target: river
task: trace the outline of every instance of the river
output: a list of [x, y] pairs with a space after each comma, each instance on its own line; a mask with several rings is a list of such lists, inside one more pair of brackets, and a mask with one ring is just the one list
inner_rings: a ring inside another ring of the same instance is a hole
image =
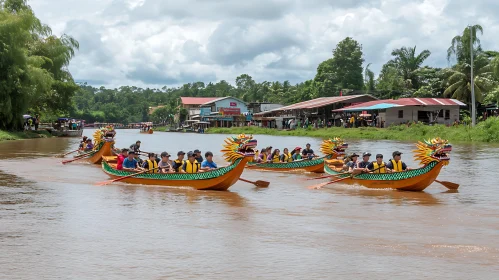
[[[450, 191], [436, 183], [420, 193], [368, 189], [335, 184], [316, 191], [306, 188], [312, 183], [302, 180], [313, 175], [275, 173], [246, 170], [242, 176], [247, 179], [271, 181], [269, 188], [258, 188], [240, 181], [227, 192], [198, 191], [187, 188], [149, 187], [119, 183], [98, 187], [94, 183], [108, 179], [99, 166], [81, 162], [64, 165], [54, 155], [75, 149], [78, 139], [54, 138], [0, 142], [0, 279], [388, 279], [499, 279], [499, 185], [496, 181], [499, 163], [499, 146], [483, 144], [454, 144], [450, 164], [442, 170], [439, 179], [462, 184], [458, 191]], [[117, 130], [116, 147], [127, 147], [140, 138], [143, 150], [155, 152], [167, 151], [176, 155], [177, 150], [211, 150], [215, 155], [215, 161], [222, 163], [220, 148], [225, 135], [167, 133], [139, 134], [137, 130]], [[388, 141], [348, 141], [350, 152], [384, 153], [386, 160], [394, 149], [404, 152], [403, 159], [411, 166], [416, 166], [411, 155], [415, 143]], [[289, 147], [304, 146], [308, 141], [317, 152], [321, 139], [258, 135], [259, 146]]]

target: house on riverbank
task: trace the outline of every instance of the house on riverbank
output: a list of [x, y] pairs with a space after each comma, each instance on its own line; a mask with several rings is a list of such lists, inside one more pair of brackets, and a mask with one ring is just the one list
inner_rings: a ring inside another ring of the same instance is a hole
[[200, 110], [199, 117], [194, 116], [192, 120], [196, 120], [204, 122], [209, 122], [211, 127], [222, 127], [245, 126], [248, 120], [248, 104], [237, 98], [229, 96], [215, 99], [200, 105]]
[[295, 126], [306, 122], [310, 123], [321, 121], [326, 124], [330, 122], [334, 124], [336, 121], [338, 126], [340, 115], [333, 112], [333, 110], [360, 103], [377, 100], [375, 97], [365, 94], [359, 95], [350, 95], [330, 97], [323, 97], [273, 109], [268, 111], [254, 114], [253, 119], [260, 127], [269, 127], [282, 129], [285, 124], [292, 120]]
[[352, 114], [357, 115], [362, 114], [372, 121], [375, 117], [378, 125], [384, 124], [385, 127], [391, 125], [397, 125], [409, 122], [435, 123], [449, 125], [456, 121], [459, 121], [459, 112], [461, 106], [466, 106], [466, 104], [455, 99], [441, 98], [402, 98], [395, 100], [391, 99], [366, 102], [338, 109], [333, 110], [334, 113], [339, 113], [345, 116]]
[[200, 110], [201, 105], [214, 100], [219, 99], [219, 97], [180, 97], [181, 101], [181, 107], [187, 110], [188, 111], [187, 120], [191, 120], [195, 119], [195, 117], [199, 118]]

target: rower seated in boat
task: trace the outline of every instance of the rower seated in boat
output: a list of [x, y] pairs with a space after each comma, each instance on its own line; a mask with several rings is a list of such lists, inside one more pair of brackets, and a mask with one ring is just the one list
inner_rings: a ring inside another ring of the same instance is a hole
[[358, 167], [358, 159], [359, 155], [355, 153], [354, 153], [350, 156], [351, 160], [350, 161], [346, 163], [346, 167], [348, 167], [348, 172], [354, 174], [360, 174], [361, 172]]
[[271, 155], [272, 156], [268, 157], [268, 162], [271, 163], [279, 163], [280, 161], [280, 151], [279, 149], [275, 149]]
[[173, 163], [170, 159], [170, 154], [166, 152], [162, 152], [161, 155], [161, 159], [158, 164], [160, 174], [161, 173], [174, 173]]
[[137, 140], [135, 144], [130, 145], [130, 151], [133, 151], [135, 153], [140, 153], [140, 151], [141, 141], [139, 140]]
[[128, 149], [124, 148], [125, 149], [122, 149], [120, 154], [118, 155], [117, 160], [117, 170], [123, 170], [123, 164], [124, 160], [128, 157]]
[[201, 164], [201, 170], [206, 171], [213, 170], [218, 168], [216, 163], [214, 162], [213, 161], [213, 153], [209, 151], [208, 150], [205, 154], [205, 159]]
[[84, 150], [86, 145], [86, 141], [88, 137], [87, 136], [83, 136], [83, 138], [79, 145], [79, 150]]
[[93, 150], [94, 146], [91, 139], [87, 139], [86, 141], [86, 145], [84, 151], [89, 151]]
[[391, 172], [386, 168], [386, 164], [383, 160], [383, 155], [381, 154], [377, 154], [376, 157], [376, 161], [371, 162], [366, 168], [367, 173], [368, 172], [377, 173], [384, 173]]
[[131, 151], [128, 153], [128, 157], [124, 160], [123, 165], [123, 170], [132, 172], [141, 171], [143, 170], [139, 167], [138, 161], [135, 158], [135, 152]]
[[267, 162], [267, 158], [268, 154], [267, 152], [267, 148], [263, 148], [260, 153], [255, 159], [257, 160], [255, 161], [259, 163], [263, 163]]
[[195, 159], [194, 153], [191, 151], [190, 150], [187, 154], [188, 159], [185, 161], [180, 172], [183, 173], [198, 173], [200, 170], [200, 163], [198, 163]]
[[198, 163], [202, 163], [204, 160], [201, 154], [201, 151], [199, 149], [195, 149], [193, 153], [194, 153], [195, 158]]
[[142, 163], [142, 168], [146, 170], [150, 170], [146, 173], [159, 173], [158, 166], [158, 164], [156, 160], [156, 155], [153, 153], [149, 153], [148, 155], [148, 159], [144, 161], [143, 165]]
[[293, 161], [293, 157], [292, 156], [288, 149], [289, 148], [284, 148], [283, 151], [283, 153], [280, 157], [280, 162], [284, 162], [284, 163], [288, 162], [292, 162]]
[[303, 148], [299, 147], [295, 147], [295, 148], [291, 153], [293, 161], [302, 160], [301, 149]]
[[392, 172], [400, 172], [410, 170], [405, 163], [401, 161], [401, 155], [402, 153], [398, 151], [394, 151], [392, 155], [393, 157], [391, 160], [387, 162], [386, 167], [386, 168]]
[[177, 159], [173, 161], [173, 168], [175, 172], [180, 172], [181, 169], [185, 161], [184, 159], [185, 153], [186, 152], [180, 151], [177, 154]]
[[311, 144], [309, 143], [306, 144], [306, 149], [303, 150], [302, 153], [303, 158], [306, 159], [312, 160], [316, 156], [313, 150], [312, 148], [311, 150]]

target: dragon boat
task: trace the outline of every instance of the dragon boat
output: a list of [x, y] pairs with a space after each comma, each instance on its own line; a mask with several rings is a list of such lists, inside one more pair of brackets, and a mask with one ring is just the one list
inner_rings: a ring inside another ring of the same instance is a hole
[[290, 162], [282, 163], [263, 163], [249, 162], [246, 167], [249, 169], [270, 171], [287, 172], [298, 171], [302, 171], [316, 173], [324, 173], [324, 166], [325, 160], [328, 161], [335, 159], [338, 157], [345, 155], [345, 149], [349, 146], [338, 138], [334, 139], [330, 139], [325, 145], [324, 142], [321, 146], [321, 152], [325, 154], [326, 157], [309, 160], [299, 160]]
[[93, 134], [94, 149], [88, 152], [84, 152], [76, 155], [73, 157], [78, 158], [83, 157], [88, 159], [91, 163], [96, 164], [100, 164], [102, 160], [103, 156], [113, 156], [114, 154], [113, 150], [114, 150], [114, 137], [105, 137], [106, 134], [109, 128], [104, 128], [102, 129], [97, 129]]
[[[440, 138], [436, 138], [429, 140], [419, 141], [416, 145], [417, 149], [413, 151], [415, 159], [423, 165], [421, 168], [400, 172], [388, 173], [364, 173], [357, 175], [353, 175], [347, 174], [343, 175], [339, 175], [332, 180], [351, 177], [340, 182], [352, 185], [361, 185], [368, 188], [383, 189], [395, 189], [407, 191], [422, 191], [435, 181], [443, 166], [448, 165], [450, 159], [448, 155], [451, 152], [452, 148], [448, 141]], [[332, 165], [325, 164], [325, 173], [332, 175], [336, 175], [343, 172], [343, 170]]]
[[[187, 173], [144, 173], [134, 176], [126, 178], [120, 181], [135, 184], [169, 186], [181, 186], [192, 187], [199, 190], [215, 190], [224, 191], [228, 189], [239, 180], [239, 178], [242, 173], [247, 162], [254, 157], [254, 149], [258, 142], [251, 136], [247, 136], [242, 134], [235, 137], [230, 137], [226, 139], [223, 148], [224, 157], [231, 165], [206, 172], [195, 173], [191, 174]], [[134, 172], [116, 170], [115, 157], [104, 157], [102, 164], [102, 168], [104, 172], [114, 179], [124, 176], [128, 176], [134, 174]]]

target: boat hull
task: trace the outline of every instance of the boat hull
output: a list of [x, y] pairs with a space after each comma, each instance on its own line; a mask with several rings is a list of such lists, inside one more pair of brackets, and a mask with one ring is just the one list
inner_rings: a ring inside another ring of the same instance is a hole
[[295, 161], [286, 163], [248, 163], [246, 168], [256, 170], [274, 171], [281, 172], [293, 172], [298, 171], [305, 172], [320, 173], [324, 173], [324, 158], [318, 158], [320, 159]]
[[153, 134], [153, 129], [149, 129], [148, 131], [142, 131], [141, 129], [140, 133], [143, 134]]
[[[243, 158], [236, 161], [229, 166], [206, 172], [191, 174], [182, 173], [162, 174], [142, 174], [132, 177], [126, 178], [120, 181], [133, 184], [152, 185], [156, 186], [187, 187], [191, 187], [200, 190], [210, 190], [225, 191], [238, 181], [249, 158]], [[122, 171], [114, 169], [112, 165], [106, 161], [102, 161], [102, 169], [109, 176], [114, 179], [133, 174], [133, 172]]]
[[[112, 142], [105, 142], [103, 143], [101, 148], [95, 151], [88, 153], [86, 157], [91, 163], [96, 164], [100, 164], [103, 156], [112, 156], [114, 155], [113, 151], [114, 141], [110, 141]], [[82, 155], [78, 155], [74, 157], [78, 157]]]
[[[402, 172], [380, 174], [378, 173], [366, 173], [357, 175], [352, 178], [342, 180], [341, 183], [353, 185], [361, 185], [368, 188], [383, 189], [394, 189], [408, 191], [422, 191], [434, 182], [443, 167], [443, 162], [433, 162], [421, 168]], [[325, 168], [325, 172], [332, 175], [340, 173], [340, 171], [337, 171], [326, 165]], [[351, 175], [344, 175], [333, 178], [334, 181], [335, 179], [348, 177]]]
[[61, 137], [81, 137], [83, 133], [83, 129], [79, 130], [63, 130], [65, 131], [51, 130], [50, 132], [52, 136]]

